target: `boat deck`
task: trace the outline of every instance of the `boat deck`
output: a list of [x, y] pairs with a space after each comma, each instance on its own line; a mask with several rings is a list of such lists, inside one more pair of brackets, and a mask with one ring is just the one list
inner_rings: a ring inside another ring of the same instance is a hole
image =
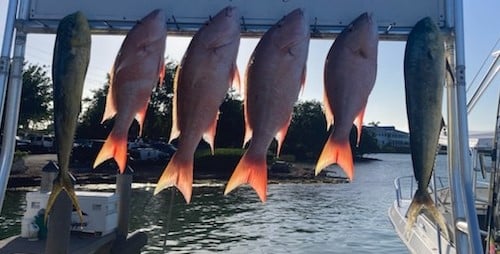
[[[69, 253], [75, 254], [102, 253], [110, 253], [111, 246], [116, 237], [115, 233], [111, 233], [103, 236], [91, 236], [79, 234], [71, 234]], [[43, 253], [45, 249], [45, 240], [32, 240], [25, 238], [23, 238], [18, 235], [6, 239], [0, 240], [0, 254], [29, 253]]]

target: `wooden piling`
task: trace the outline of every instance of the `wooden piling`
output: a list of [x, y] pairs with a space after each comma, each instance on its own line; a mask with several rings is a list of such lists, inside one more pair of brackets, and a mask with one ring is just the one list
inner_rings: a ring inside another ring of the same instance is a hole
[[58, 196], [54, 204], [48, 220], [48, 224], [47, 239], [44, 253], [59, 254], [65, 254], [69, 253], [70, 240], [71, 222], [71, 215], [73, 206], [71, 200], [66, 192], [62, 191]]
[[128, 166], [123, 174], [117, 174], [116, 181], [116, 192], [119, 197], [118, 200], [118, 224], [116, 232], [116, 239], [113, 245], [112, 253], [122, 253], [123, 249], [119, 247], [124, 246], [127, 239], [129, 226], [130, 210], [130, 202], [132, 190], [131, 186], [133, 179], [133, 169], [129, 166]]

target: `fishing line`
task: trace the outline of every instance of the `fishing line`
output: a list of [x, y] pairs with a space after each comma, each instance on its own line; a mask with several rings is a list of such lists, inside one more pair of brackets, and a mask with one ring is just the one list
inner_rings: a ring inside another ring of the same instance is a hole
[[466, 90], [466, 93], [468, 93], [470, 89], [479, 75], [480, 72], [484, 67], [487, 61], [491, 55], [494, 51], [500, 41], [500, 37], [499, 37], [494, 45], [490, 51], [490, 52], [486, 57], [482, 63], [481, 67], [479, 69], [476, 73], [473, 79], [472, 80], [469, 84]]
[[169, 231], [169, 228], [171, 220], [173, 208], [174, 196], [175, 192], [175, 188], [173, 187], [172, 186], [171, 191], [170, 202], [168, 210], [166, 223], [164, 240], [163, 243], [163, 251], [166, 252], [167, 243], [167, 239]]

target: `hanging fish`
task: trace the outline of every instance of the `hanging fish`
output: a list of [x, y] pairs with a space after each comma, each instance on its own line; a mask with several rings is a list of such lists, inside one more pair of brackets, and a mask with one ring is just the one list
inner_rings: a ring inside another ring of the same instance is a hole
[[377, 58], [378, 36], [376, 22], [372, 14], [363, 13], [344, 29], [335, 40], [326, 58], [324, 74], [324, 109], [328, 128], [333, 124], [333, 130], [328, 138], [319, 158], [315, 170], [317, 176], [323, 169], [331, 164], [337, 163], [344, 171], [351, 181], [355, 172], [349, 138], [351, 129], [354, 121], [357, 128], [358, 136], [357, 143], [359, 144], [364, 113], [369, 95], [375, 83], [377, 68]]
[[426, 209], [439, 225], [441, 229], [447, 235], [447, 229], [444, 217], [436, 207], [428, 191], [428, 187], [432, 174], [437, 151], [440, 132], [443, 124], [442, 115], [442, 109], [443, 87], [445, 83], [445, 57], [444, 40], [439, 29], [431, 19], [427, 17], [419, 21], [413, 28], [408, 37], [405, 50], [404, 63], [404, 73], [407, 113], [410, 137], [410, 146], [412, 162], [415, 179], [418, 183], [418, 187], [407, 213], [408, 221], [406, 231], [407, 233], [414, 224], [418, 215], [422, 209]]
[[157, 84], [159, 78], [162, 83], [165, 71], [164, 62], [164, 56], [167, 30], [166, 29], [166, 20], [164, 11], [158, 9], [153, 11], [137, 23], [127, 34], [116, 57], [111, 74], [103, 121], [115, 117], [114, 126], [99, 153], [94, 163], [94, 168], [103, 162], [111, 158], [115, 159], [121, 173], [125, 170], [127, 159], [127, 149], [128, 131], [135, 117], [140, 127], [139, 135], [142, 134], [143, 123], [153, 87]]
[[154, 192], [155, 195], [167, 187], [176, 186], [183, 195], [185, 199], [189, 204], [192, 194], [193, 168], [194, 153], [202, 137], [210, 145], [213, 154], [214, 148], [214, 139], [216, 132], [218, 110], [233, 80], [239, 83], [239, 73], [236, 66], [236, 61], [240, 40], [240, 33], [239, 14], [237, 8], [229, 6], [223, 9], [206, 23], [193, 37], [175, 76], [174, 87], [173, 114], [173, 125], [171, 130], [170, 141], [178, 137], [178, 149], [169, 162], [158, 182]]
[[263, 203], [267, 200], [267, 168], [266, 159], [267, 151], [274, 137], [278, 142], [277, 154], [279, 155], [281, 147], [289, 126], [294, 105], [305, 80], [306, 70], [306, 63], [310, 38], [309, 25], [303, 10], [295, 9], [284, 17], [264, 34], [255, 49], [249, 61], [247, 68], [244, 103], [245, 125], [245, 132], [244, 145], [251, 139], [249, 147], [238, 164], [225, 189], [225, 195], [240, 185], [247, 183], [254, 188]]
[[79, 205], [69, 173], [69, 162], [72, 149], [77, 124], [78, 116], [81, 111], [81, 104], [84, 82], [90, 58], [91, 36], [89, 25], [87, 20], [82, 12], [76, 12], [65, 17], [61, 20], [58, 26], [55, 43], [52, 68], [53, 88], [54, 118], [55, 140], [56, 144], [59, 169], [59, 174], [55, 181], [47, 203], [45, 218], [46, 219], [58, 196], [62, 190], [66, 191], [76, 209], [81, 221], [83, 221], [83, 217], [81, 209]]

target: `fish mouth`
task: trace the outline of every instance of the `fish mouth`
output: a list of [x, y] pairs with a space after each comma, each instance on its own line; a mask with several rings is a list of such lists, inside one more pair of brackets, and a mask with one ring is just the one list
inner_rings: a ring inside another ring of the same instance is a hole
[[363, 19], [365, 19], [369, 22], [367, 23], [372, 23], [374, 22], [373, 13], [374, 12], [365, 12], [363, 15]]
[[233, 17], [234, 13], [235, 15], [235, 10], [236, 8], [237, 7], [229, 6], [225, 8], [225, 16], [228, 17]]

